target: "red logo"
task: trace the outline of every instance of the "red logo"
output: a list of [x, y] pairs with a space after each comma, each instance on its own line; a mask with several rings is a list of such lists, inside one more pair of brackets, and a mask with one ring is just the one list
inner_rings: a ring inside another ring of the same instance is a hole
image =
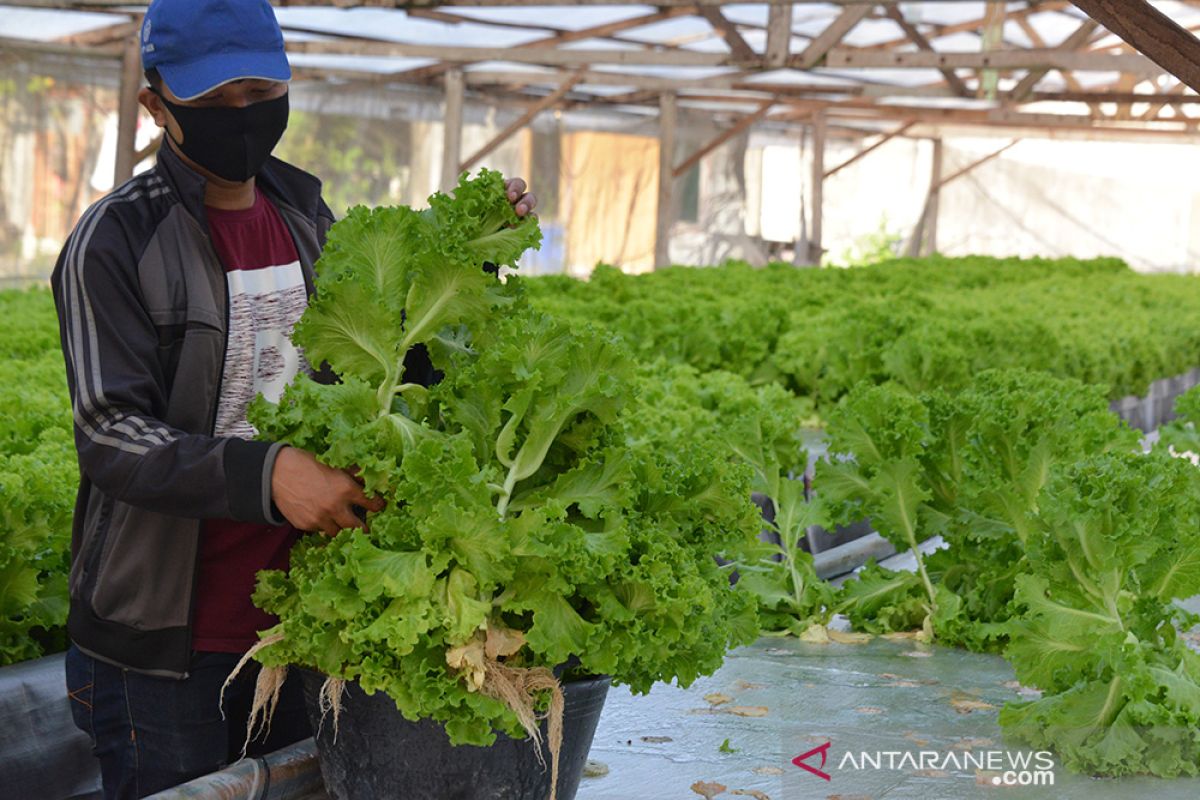
[[820, 766], [822, 769], [826, 764], [828, 751], [831, 746], [831, 741], [826, 743], [798, 756], [791, 761], [794, 765], [811, 773], [814, 775], [827, 781], [831, 781], [831, 776], [822, 770], [809, 765], [805, 761], [809, 758], [819, 753], [821, 761]]

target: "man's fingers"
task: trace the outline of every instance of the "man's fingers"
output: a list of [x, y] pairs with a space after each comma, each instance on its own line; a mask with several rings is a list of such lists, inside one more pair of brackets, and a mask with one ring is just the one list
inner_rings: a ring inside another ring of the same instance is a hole
[[532, 211], [536, 204], [536, 198], [531, 194], [526, 194], [515, 204], [514, 209], [515, 213], [520, 217], [525, 216]]
[[383, 498], [375, 497], [368, 497], [364, 492], [361, 487], [356, 485], [347, 492], [347, 501], [351, 504], [360, 506], [374, 512], [380, 511], [385, 507], [386, 503]]
[[339, 530], [350, 529], [360, 529], [365, 527], [364, 522], [356, 516], [349, 507], [344, 507], [335, 513], [334, 520]]
[[519, 178], [507, 180], [506, 185], [509, 201], [515, 201], [523, 195], [526, 191], [527, 185], [523, 179]]

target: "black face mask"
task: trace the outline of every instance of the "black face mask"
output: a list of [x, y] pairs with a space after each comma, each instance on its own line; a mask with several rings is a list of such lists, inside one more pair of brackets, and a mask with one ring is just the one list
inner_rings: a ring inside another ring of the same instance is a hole
[[187, 107], [168, 101], [158, 94], [179, 125], [183, 134], [183, 142], [175, 142], [184, 155], [216, 176], [230, 181], [243, 182], [257, 174], [282, 136], [287, 126], [289, 113], [288, 94], [242, 107]]

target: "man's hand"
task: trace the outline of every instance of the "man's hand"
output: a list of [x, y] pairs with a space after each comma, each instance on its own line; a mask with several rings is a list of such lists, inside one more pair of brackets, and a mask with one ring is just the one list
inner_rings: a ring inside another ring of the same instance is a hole
[[297, 529], [307, 531], [319, 531], [331, 536], [346, 528], [366, 528], [365, 523], [355, 515], [352, 506], [357, 505], [375, 512], [381, 511], [385, 504], [381, 498], [368, 499], [359, 482], [347, 472], [323, 465], [309, 452], [293, 447], [285, 447], [278, 452], [271, 479], [273, 500], [285, 518]]
[[513, 206], [516, 214], [520, 217], [525, 216], [533, 211], [537, 203], [536, 197], [531, 193], [527, 193], [527, 184], [522, 178], [515, 178], [506, 181], [506, 187], [508, 199]]

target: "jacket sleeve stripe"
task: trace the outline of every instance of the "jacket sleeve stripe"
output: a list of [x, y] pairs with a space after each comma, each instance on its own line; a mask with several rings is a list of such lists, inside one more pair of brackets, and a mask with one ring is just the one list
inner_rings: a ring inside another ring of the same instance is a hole
[[84, 275], [85, 254], [93, 234], [109, 205], [115, 202], [136, 200], [143, 196], [155, 197], [168, 192], [160, 178], [154, 178], [149, 182], [133, 181], [89, 210], [78, 227], [79, 235], [70, 243], [64, 272], [70, 310], [67, 316], [69, 357], [76, 375], [75, 421], [93, 442], [114, 447], [141, 456], [150, 448], [146, 445], [162, 445], [176, 437], [165, 426], [149, 424], [140, 416], [113, 408], [104, 395], [100, 364], [99, 350], [90, 298], [86, 290]]

